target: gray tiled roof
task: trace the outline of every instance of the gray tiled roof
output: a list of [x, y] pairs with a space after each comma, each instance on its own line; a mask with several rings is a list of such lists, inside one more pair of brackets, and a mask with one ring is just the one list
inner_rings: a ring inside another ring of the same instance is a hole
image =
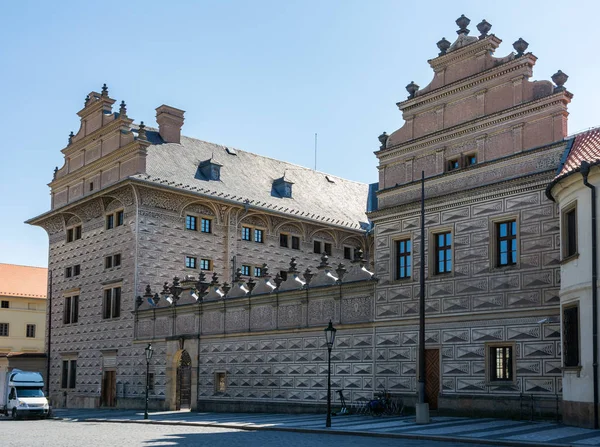
[[[135, 178], [180, 189], [211, 196], [217, 199], [233, 200], [242, 204], [247, 200], [251, 206], [298, 216], [300, 218], [313, 220], [354, 229], [364, 228], [368, 220], [365, 212], [367, 202], [369, 186], [282, 161], [235, 149], [236, 156], [228, 153], [225, 146], [181, 136], [181, 144], [163, 143], [156, 131], [147, 131], [148, 138], [153, 144], [147, 148], [146, 173], [133, 176]], [[205, 181], [197, 172], [200, 163], [211, 158], [221, 166], [220, 181]], [[272, 193], [272, 182], [285, 175], [287, 181], [293, 182], [292, 198], [281, 198]]]

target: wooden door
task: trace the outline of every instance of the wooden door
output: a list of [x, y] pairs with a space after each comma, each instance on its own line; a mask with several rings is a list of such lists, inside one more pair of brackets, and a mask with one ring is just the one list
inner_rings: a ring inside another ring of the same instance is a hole
[[101, 401], [102, 399], [101, 405], [108, 407], [114, 407], [116, 404], [116, 371], [104, 371], [102, 384]]
[[426, 363], [425, 372], [426, 380], [425, 399], [429, 406], [429, 410], [437, 410], [438, 406], [438, 399], [440, 383], [440, 376], [439, 349], [425, 349], [425, 365]]
[[177, 374], [176, 409], [178, 410], [191, 408], [191, 358], [187, 352], [183, 350], [177, 370]]

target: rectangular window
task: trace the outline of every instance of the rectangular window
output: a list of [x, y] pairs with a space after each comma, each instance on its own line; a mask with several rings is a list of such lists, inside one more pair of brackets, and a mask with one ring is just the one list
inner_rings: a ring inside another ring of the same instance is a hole
[[9, 323], [0, 323], [0, 336], [8, 337], [9, 333]]
[[445, 232], [432, 235], [435, 239], [435, 274], [448, 273], [452, 271], [452, 236], [451, 232]]
[[250, 241], [251, 239], [251, 228], [247, 227], [242, 227], [242, 231], [241, 236], [242, 236], [242, 240]]
[[2, 300], [0, 306], [2, 308], [9, 308], [9, 301], [5, 300]]
[[286, 234], [281, 233], [280, 236], [280, 247], [282, 247], [287, 248], [288, 246], [289, 241], [288, 240], [289, 236]]
[[103, 315], [103, 319], [118, 318], [120, 314], [121, 288], [122, 287], [117, 287], [110, 289], [104, 289]]
[[241, 274], [246, 276], [250, 276], [250, 266], [246, 265], [242, 265], [241, 268]]
[[344, 259], [352, 260], [353, 258], [352, 253], [353, 249], [351, 247], [345, 246], [344, 247]]
[[324, 243], [324, 252], [329, 256], [333, 255], [332, 254], [332, 244], [330, 243]]
[[73, 276], [77, 276], [80, 275], [81, 269], [80, 264], [73, 266]]
[[76, 386], [76, 360], [63, 360], [62, 363], [61, 388], [69, 388], [74, 389]]
[[106, 229], [113, 229], [114, 227], [114, 215], [112, 214], [106, 216]]
[[72, 228], [68, 229], [67, 230], [67, 243], [72, 242], [74, 239], [74, 229]]
[[501, 266], [516, 265], [517, 261], [517, 225], [515, 220], [498, 223], [496, 225], [496, 239], [497, 247], [496, 245], [497, 256], [496, 265]]
[[449, 160], [447, 163], [447, 171], [452, 171], [460, 168], [460, 163], [459, 159], [452, 159], [454, 160]]
[[79, 225], [75, 227], [74, 228], [74, 239], [76, 240], [80, 240], [82, 237], [82, 227], [83, 226]]
[[196, 231], [197, 229], [197, 218], [196, 216], [188, 215], [186, 217], [186, 229]]
[[314, 253], [319, 254], [322, 252], [321, 243], [321, 241], [317, 241], [315, 240], [313, 244], [313, 249]]
[[122, 226], [124, 223], [124, 211], [122, 210], [116, 212], [116, 226]]
[[562, 220], [563, 230], [563, 236], [562, 240], [563, 244], [563, 258], [567, 258], [576, 255], [578, 251], [577, 242], [577, 220], [576, 207], [574, 206], [563, 212]]
[[201, 232], [206, 233], [211, 233], [212, 231], [212, 223], [211, 219], [203, 218], [201, 220]]
[[200, 269], [203, 270], [211, 270], [211, 261], [208, 259], [201, 259], [200, 262]]
[[105, 269], [112, 268], [113, 264], [113, 258], [112, 256], [108, 256], [106, 257], [105, 258]]
[[115, 254], [113, 257], [113, 263], [114, 267], [119, 267], [121, 264], [121, 254]]
[[89, 184], [89, 190], [90, 192], [94, 190], [94, 184], [95, 183], [91, 182]]
[[73, 324], [78, 322], [78, 307], [79, 295], [73, 296], [68, 296], [64, 298], [63, 319], [63, 324]]
[[27, 324], [26, 329], [26, 337], [29, 338], [35, 338], [36, 329], [36, 325], [34, 324]]
[[255, 229], [254, 232], [254, 241], [258, 243], [263, 243], [263, 230], [257, 229]]
[[292, 236], [292, 249], [299, 250], [300, 248], [300, 238], [296, 236]]
[[563, 308], [563, 316], [562, 320], [563, 326], [563, 359], [565, 367], [576, 367], [580, 365], [579, 352], [579, 307], [576, 305]]
[[214, 375], [216, 375], [215, 380], [215, 392], [219, 393], [223, 393], [226, 392], [226, 373], [224, 372], [218, 372]]
[[66, 267], [65, 270], [65, 278], [69, 278], [72, 277], [72, 267]]
[[254, 267], [254, 276], [257, 277], [262, 277], [263, 273], [263, 269], [260, 267]]
[[411, 266], [412, 262], [411, 241], [410, 239], [405, 239], [403, 240], [396, 241], [396, 279], [405, 279], [411, 277]]
[[489, 377], [490, 381], [513, 381], [513, 346], [491, 346], [489, 349]]
[[186, 256], [185, 259], [185, 267], [194, 269], [197, 268], [197, 258], [195, 257]]
[[477, 158], [476, 154], [470, 154], [465, 157], [465, 161], [467, 166], [471, 166], [477, 164]]

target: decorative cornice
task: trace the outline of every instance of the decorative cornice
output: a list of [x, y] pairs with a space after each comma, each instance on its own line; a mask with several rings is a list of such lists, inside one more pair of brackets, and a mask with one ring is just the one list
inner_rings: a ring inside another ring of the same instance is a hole
[[67, 185], [77, 178], [98, 170], [100, 168], [108, 165], [127, 155], [133, 154], [138, 151], [142, 154], [145, 154], [145, 150], [150, 144], [149, 142], [141, 140], [133, 140], [133, 141], [125, 145], [105, 156], [101, 157], [86, 165], [48, 184], [53, 189], [58, 189]]
[[123, 125], [129, 126], [133, 121], [133, 120], [120, 116], [109, 123], [103, 126], [82, 138], [83, 139], [74, 142], [60, 151], [66, 156], [69, 156], [93, 142], [99, 138], [118, 129]]
[[[523, 176], [508, 179], [484, 185], [459, 193], [454, 192], [447, 194], [430, 198], [426, 198], [426, 212], [434, 212], [479, 202], [482, 200], [488, 200], [505, 197], [519, 193], [537, 190], [543, 191], [555, 170], [546, 170]], [[381, 224], [397, 220], [400, 215], [415, 215], [420, 213], [420, 200], [415, 200], [410, 202], [383, 209], [370, 213], [369, 217], [375, 224]], [[500, 191], [496, 190], [501, 185], [506, 186]], [[452, 201], [447, 198], [452, 196]]]
[[501, 123], [512, 120], [527, 114], [531, 114], [549, 107], [570, 101], [573, 95], [566, 91], [560, 92], [532, 101], [525, 103], [488, 115], [445, 129], [408, 141], [375, 153], [381, 161], [388, 159], [396, 155], [439, 143], [494, 126]]
[[533, 66], [537, 59], [533, 54], [529, 53], [522, 57], [488, 69], [484, 71], [456, 81], [433, 90], [426, 92], [422, 95], [409, 100], [398, 102], [397, 105], [404, 113], [429, 103], [437, 101], [441, 98], [449, 96], [468, 89], [471, 89], [492, 79], [500, 77], [518, 70], [525, 65]]
[[503, 41], [493, 34], [490, 34], [487, 38], [447, 53], [444, 55], [428, 60], [428, 62], [434, 70], [438, 68], [447, 66], [452, 64], [458, 60], [463, 59], [467, 56], [485, 51], [495, 51]]

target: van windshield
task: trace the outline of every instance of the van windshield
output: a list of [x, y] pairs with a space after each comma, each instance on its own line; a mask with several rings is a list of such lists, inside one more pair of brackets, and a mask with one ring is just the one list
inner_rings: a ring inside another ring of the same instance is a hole
[[16, 388], [17, 394], [17, 396], [21, 398], [34, 397], [44, 397], [44, 392], [43, 394], [42, 388], [34, 387], [18, 387]]

